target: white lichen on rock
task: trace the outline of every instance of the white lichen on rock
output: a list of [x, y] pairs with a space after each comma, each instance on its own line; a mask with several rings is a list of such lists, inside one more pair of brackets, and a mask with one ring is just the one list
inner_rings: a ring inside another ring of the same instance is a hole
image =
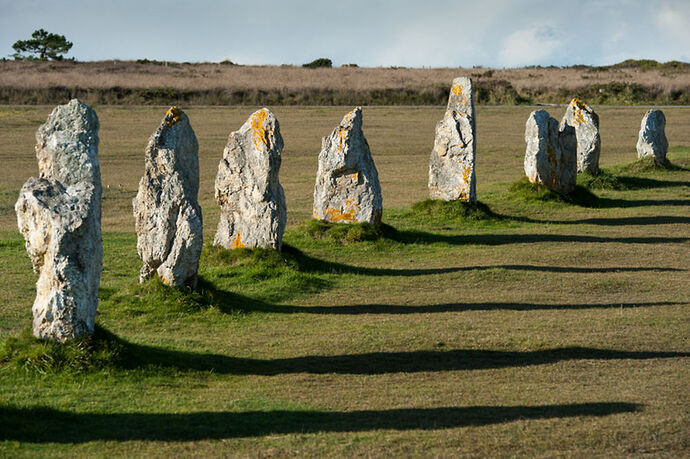
[[525, 172], [531, 183], [542, 183], [552, 190], [562, 194], [570, 193], [575, 189], [577, 174], [577, 142], [575, 130], [572, 126], [565, 125], [559, 130], [559, 123], [544, 110], [538, 110], [531, 113], [526, 123], [525, 140], [527, 144], [524, 165]]
[[656, 163], [663, 165], [667, 162], [666, 157], [668, 150], [668, 141], [665, 132], [665, 127], [666, 121], [664, 113], [660, 110], [652, 110], [647, 111], [642, 120], [637, 143], [637, 154], [638, 158], [653, 157]]
[[352, 224], [364, 222], [379, 224], [382, 216], [382, 198], [378, 175], [368, 144], [362, 130], [362, 115], [361, 108], [357, 107], [346, 115], [330, 135], [323, 138], [321, 151], [318, 158], [318, 168], [314, 193], [313, 218], [336, 223], [348, 223]]
[[198, 267], [203, 243], [201, 209], [198, 203], [199, 175], [198, 142], [186, 114], [176, 107], [172, 107], [166, 114], [160, 125], [150, 138], [145, 153], [145, 174], [140, 181], [138, 193], [133, 202], [137, 239], [137, 249], [143, 263], [140, 273], [140, 282], [157, 272], [162, 282], [168, 285], [196, 287]]
[[448, 105], [443, 119], [437, 124], [434, 147], [430, 156], [428, 185], [430, 198], [448, 201], [459, 200], [473, 203], [477, 202], [476, 191], [475, 158], [476, 152], [476, 138], [475, 115], [472, 82], [470, 78], [462, 77], [454, 80], [450, 91]]
[[34, 270], [39, 276], [36, 286], [37, 294], [33, 307], [33, 334], [39, 338], [61, 341], [93, 333], [98, 302], [97, 296], [102, 268], [101, 209], [102, 188], [98, 158], [98, 136], [99, 122], [95, 111], [74, 98], [68, 104], [57, 106], [36, 133], [36, 155], [38, 160], [39, 178], [32, 177], [23, 186], [15, 206], [19, 229], [26, 241], [26, 248], [30, 256]]
[[284, 192], [279, 180], [279, 173], [283, 143], [278, 121], [270, 110], [264, 108], [252, 114], [239, 130], [231, 133], [218, 168], [215, 184], [215, 199], [221, 209], [219, 225], [213, 243], [229, 249], [241, 248], [268, 247], [281, 250], [282, 238], [286, 223], [286, 204]]
[[576, 98], [573, 98], [566, 109], [566, 113], [561, 121], [560, 129], [564, 130], [565, 126], [572, 126], [575, 130], [577, 141], [577, 172], [582, 172], [586, 171], [592, 174], [599, 174], [599, 163], [601, 144], [599, 129], [599, 117], [592, 108]]

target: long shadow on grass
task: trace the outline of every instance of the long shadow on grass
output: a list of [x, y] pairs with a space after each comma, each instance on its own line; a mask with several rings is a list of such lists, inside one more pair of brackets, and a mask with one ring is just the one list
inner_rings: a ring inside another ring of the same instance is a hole
[[351, 315], [372, 314], [389, 314], [393, 315], [442, 313], [476, 311], [536, 311], [567, 310], [613, 309], [622, 310], [646, 307], [658, 307], [680, 305], [690, 305], [688, 302], [654, 302], [620, 303], [572, 304], [543, 304], [508, 302], [458, 303], [451, 303], [415, 306], [409, 305], [376, 304], [358, 305], [332, 306], [288, 306], [276, 305], [249, 300], [245, 302], [239, 301], [235, 303], [233, 309], [248, 312], [258, 312], [296, 314]]
[[658, 206], [686, 206], [690, 205], [690, 200], [686, 199], [676, 199], [664, 200], [644, 199], [632, 200], [608, 198], [599, 197], [595, 207], [602, 208], [630, 208], [635, 207]]
[[[626, 188], [624, 189], [631, 190], [648, 189], [657, 188], [680, 187], [690, 186], [690, 182], [686, 181], [663, 180], [641, 177], [620, 175], [615, 177], [618, 182]], [[688, 170], [686, 169], [678, 169], [681, 170]]]
[[[559, 224], [588, 224], [604, 226], [617, 226], [640, 225], [682, 224], [690, 224], [690, 217], [678, 216], [651, 216], [647, 217], [631, 217], [609, 218], [592, 218], [576, 220], [566, 220], [560, 221], [525, 219], [515, 218], [515, 220], [532, 223]], [[687, 204], [690, 205], [690, 200]]]
[[643, 405], [621, 402], [591, 403], [526, 406], [482, 406], [369, 410], [342, 412], [274, 410], [270, 411], [169, 413], [77, 413], [49, 408], [22, 408], [11, 406], [0, 406], [0, 441], [12, 441], [34, 443], [81, 443], [95, 441], [162, 441], [175, 442], [262, 436], [272, 434], [335, 432], [363, 432], [383, 429], [396, 430], [432, 430], [498, 424], [527, 419], [548, 419], [578, 417], [598, 417], [640, 411]]
[[298, 264], [300, 271], [305, 272], [336, 273], [342, 273], [377, 276], [399, 276], [403, 277], [471, 271], [482, 271], [500, 269], [508, 270], [563, 273], [599, 273], [622, 272], [636, 272], [657, 271], [661, 272], [684, 271], [683, 269], [663, 267], [569, 267], [506, 264], [502, 265], [472, 266], [440, 268], [419, 268], [415, 269], [375, 268], [361, 267], [335, 262], [322, 260], [308, 255], [293, 246], [283, 245], [283, 252], [290, 255]]
[[682, 243], [690, 241], [689, 237], [609, 237], [578, 235], [548, 234], [485, 234], [463, 235], [447, 235], [411, 230], [404, 230], [393, 233], [388, 237], [403, 243], [419, 243], [423, 244], [438, 243], [444, 243], [456, 245], [486, 245], [493, 246], [523, 243], [564, 242], [593, 243], [655, 244], [668, 243]]
[[180, 371], [205, 371], [221, 374], [248, 375], [262, 375], [267, 376], [298, 373], [321, 374], [353, 374], [374, 375], [392, 373], [428, 372], [507, 368], [539, 365], [576, 360], [641, 360], [667, 358], [690, 357], [690, 353], [653, 351], [628, 351], [573, 347], [521, 352], [466, 349], [443, 351], [429, 351], [378, 352], [346, 355], [324, 356], [319, 355], [273, 359], [263, 359], [245, 358], [171, 350], [130, 343], [120, 339], [123, 346], [123, 358], [120, 364], [123, 368], [168, 368]]

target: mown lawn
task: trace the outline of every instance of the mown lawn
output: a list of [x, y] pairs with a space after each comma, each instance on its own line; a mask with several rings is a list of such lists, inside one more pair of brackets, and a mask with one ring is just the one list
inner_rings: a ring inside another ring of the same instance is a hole
[[[47, 107], [0, 107], [3, 172], [0, 184], [0, 272], [5, 285], [0, 291], [0, 444], [0, 456], [239, 456], [410, 455], [424, 456], [689, 455], [690, 332], [690, 108], [665, 109], [674, 171], [634, 165], [636, 135], [645, 107], [601, 108], [604, 181], [583, 177], [581, 198], [570, 203], [510, 186], [522, 176], [524, 122], [532, 107], [479, 107], [478, 192], [482, 207], [471, 210], [425, 202], [428, 156], [443, 108], [364, 108], [364, 128], [380, 172], [384, 197], [384, 227], [378, 239], [352, 242], [336, 231], [318, 233], [308, 222], [320, 137], [329, 133], [349, 108], [283, 107], [276, 109], [286, 143], [281, 179], [288, 197], [289, 221], [283, 254], [220, 251], [207, 246], [202, 256], [200, 289], [184, 293], [151, 283], [137, 285], [139, 265], [130, 204], [143, 168], [143, 147], [165, 111], [162, 107], [96, 107], [101, 120], [101, 164], [105, 190], [103, 218], [105, 260], [100, 293], [98, 339], [62, 349], [28, 339], [35, 279], [11, 210], [20, 186], [36, 169], [32, 134], [51, 109]], [[218, 220], [211, 187], [228, 133], [238, 128], [254, 108], [196, 108], [187, 110], [200, 141], [205, 238], [210, 243]], [[563, 108], [548, 108], [558, 118]]]

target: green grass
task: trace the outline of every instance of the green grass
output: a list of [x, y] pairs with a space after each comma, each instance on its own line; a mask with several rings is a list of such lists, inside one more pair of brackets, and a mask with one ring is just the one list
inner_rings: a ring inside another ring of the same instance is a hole
[[31, 329], [24, 330], [20, 336], [6, 338], [0, 348], [0, 368], [8, 372], [8, 367], [29, 372], [29, 373], [75, 375], [86, 372], [105, 372], [112, 371], [123, 363], [123, 345], [118, 339], [98, 326], [93, 336], [86, 336], [63, 343], [58, 343], [38, 339], [33, 336]]
[[385, 225], [375, 225], [365, 222], [355, 224], [337, 223], [331, 223], [315, 219], [311, 219], [302, 225], [301, 230], [307, 235], [315, 239], [323, 239], [336, 242], [343, 244], [354, 243], [366, 241], [375, 241], [383, 237], [390, 228]]
[[583, 207], [596, 207], [598, 203], [598, 199], [596, 195], [583, 186], [577, 185], [574, 191], [568, 194], [561, 194], [551, 190], [545, 185], [538, 183], [532, 183], [525, 177], [524, 177], [510, 185], [509, 190], [512, 195], [513, 199], [534, 203], [536, 202], [543, 203], [547, 202], [552, 203], [576, 205]]
[[[670, 161], [681, 168], [623, 172], [634, 156], [635, 133], [645, 109], [602, 109], [602, 167], [625, 187], [589, 188], [598, 197], [595, 208], [540, 194], [545, 190], [509, 190], [512, 183], [522, 174], [524, 122], [532, 107], [479, 109], [481, 140], [477, 168], [479, 205], [419, 200], [427, 196], [428, 150], [440, 112], [422, 108], [369, 108], [365, 128], [381, 177], [386, 226], [357, 228], [310, 222], [314, 158], [321, 136], [342, 118], [343, 108], [295, 108], [279, 113], [286, 147], [280, 174], [289, 205], [283, 250], [228, 250], [205, 246], [201, 257], [199, 287], [194, 290], [169, 288], [154, 279], [138, 284], [139, 261], [131, 213], [131, 195], [142, 172], [141, 143], [160, 120], [159, 109], [102, 107], [101, 170], [111, 195], [103, 202], [104, 262], [95, 336], [62, 345], [35, 340], [29, 333], [36, 280], [13, 214], [1, 215], [0, 252], [3, 287], [0, 292], [0, 457], [198, 456], [413, 457], [442, 456], [687, 456], [690, 295], [687, 282], [690, 251], [688, 109], [667, 109]], [[200, 143], [201, 193], [206, 241], [211, 240], [219, 216], [213, 201], [213, 179], [229, 127], [242, 125], [251, 108], [190, 109]], [[10, 116], [18, 127], [1, 132], [7, 180], [2, 184], [7, 209], [24, 179], [35, 172], [33, 120], [43, 107]]]

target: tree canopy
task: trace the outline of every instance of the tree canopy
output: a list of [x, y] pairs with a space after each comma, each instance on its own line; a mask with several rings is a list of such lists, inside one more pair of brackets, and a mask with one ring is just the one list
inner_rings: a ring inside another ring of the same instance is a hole
[[31, 40], [18, 40], [12, 46], [15, 51], [14, 58], [18, 60], [62, 60], [64, 54], [70, 50], [74, 43], [67, 41], [66, 36], [50, 33], [42, 28], [33, 32]]

